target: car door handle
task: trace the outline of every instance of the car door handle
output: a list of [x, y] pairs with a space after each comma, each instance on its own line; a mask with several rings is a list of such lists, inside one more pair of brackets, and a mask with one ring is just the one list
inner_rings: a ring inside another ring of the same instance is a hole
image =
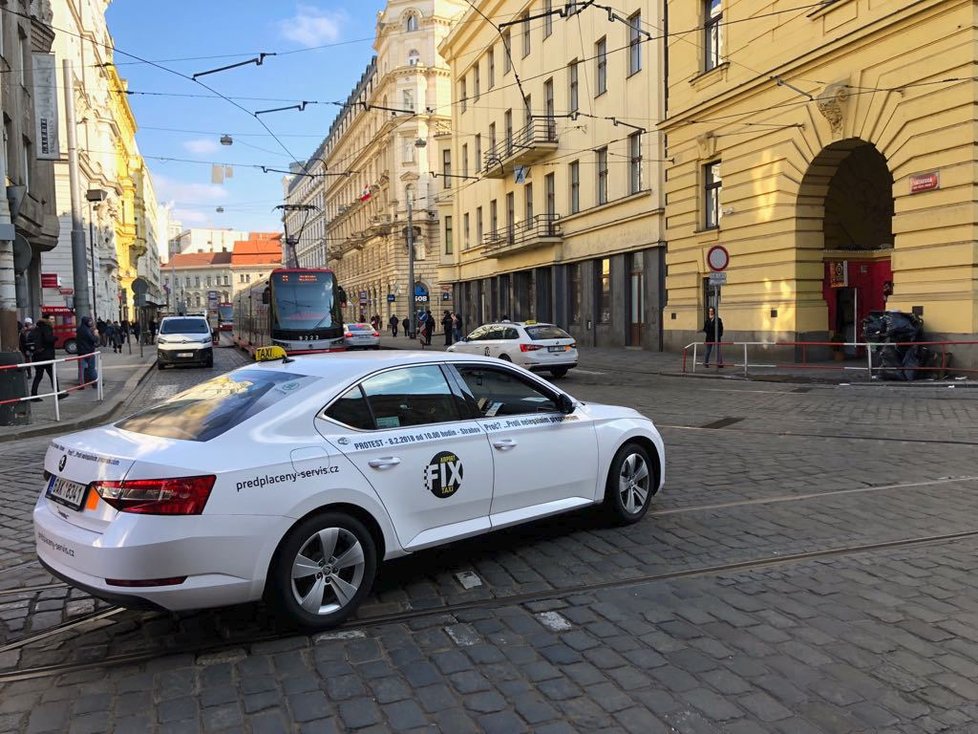
[[396, 457], [381, 457], [381, 458], [369, 460], [368, 463], [372, 468], [381, 469], [385, 469], [393, 467], [400, 464], [400, 459]]
[[493, 441], [492, 444], [496, 449], [502, 450], [506, 450], [514, 448], [517, 446], [517, 442], [515, 440], [507, 438], [508, 439], [501, 439]]

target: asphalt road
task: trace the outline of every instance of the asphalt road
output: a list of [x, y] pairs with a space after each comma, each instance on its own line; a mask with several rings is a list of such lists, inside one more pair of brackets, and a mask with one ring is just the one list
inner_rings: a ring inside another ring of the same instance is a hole
[[[433, 550], [387, 564], [357, 620], [336, 632], [309, 638], [281, 628], [261, 604], [176, 615], [117, 610], [54, 581], [33, 560], [30, 521], [46, 439], [0, 444], [0, 473], [7, 488], [0, 523], [0, 731], [535, 731], [731, 732], [978, 731], [978, 596], [971, 573], [978, 544], [978, 391], [943, 387], [811, 386], [660, 377], [609, 360], [593, 362], [560, 382], [581, 400], [630, 404], [657, 420], [667, 443], [667, 487], [644, 522], [624, 529], [604, 527], [591, 513], [572, 514]], [[219, 349], [216, 369], [155, 372], [127, 403], [134, 410], [245, 361], [238, 352]]]

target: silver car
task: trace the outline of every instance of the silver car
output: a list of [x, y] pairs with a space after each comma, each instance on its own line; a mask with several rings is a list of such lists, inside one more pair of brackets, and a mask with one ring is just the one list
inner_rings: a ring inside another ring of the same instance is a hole
[[157, 367], [162, 370], [167, 365], [194, 364], [212, 368], [214, 361], [213, 350], [213, 338], [211, 328], [206, 318], [202, 316], [169, 316], [161, 321], [157, 335]]
[[476, 354], [497, 358], [520, 365], [526, 369], [537, 372], [546, 371], [559, 379], [578, 364], [578, 355], [575, 338], [556, 325], [531, 321], [521, 322], [502, 322], [486, 324], [476, 329], [463, 339], [448, 348], [449, 352]]
[[380, 341], [380, 333], [369, 323], [351, 323], [344, 326], [344, 343], [348, 349], [379, 349]]

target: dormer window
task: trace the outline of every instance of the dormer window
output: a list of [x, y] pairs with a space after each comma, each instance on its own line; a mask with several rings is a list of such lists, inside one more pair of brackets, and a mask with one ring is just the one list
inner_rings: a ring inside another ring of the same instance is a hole
[[416, 50], [412, 49], [408, 55], [408, 64], [411, 66], [417, 66], [420, 62], [420, 53]]

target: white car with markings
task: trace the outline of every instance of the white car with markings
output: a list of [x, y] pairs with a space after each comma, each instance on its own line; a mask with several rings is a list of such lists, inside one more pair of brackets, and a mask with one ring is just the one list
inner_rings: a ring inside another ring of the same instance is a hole
[[429, 547], [591, 505], [619, 524], [639, 521], [664, 483], [664, 444], [652, 422], [631, 408], [583, 403], [517, 366], [475, 355], [383, 352], [278, 359], [249, 365], [212, 379], [121, 421], [51, 441], [44, 460], [45, 481], [33, 513], [37, 555], [48, 571], [95, 596], [127, 606], [179, 610], [228, 605], [266, 598], [288, 619], [304, 628], [323, 629], [345, 620], [368, 593], [380, 562]]
[[553, 377], [563, 377], [568, 370], [577, 366], [578, 356], [575, 339], [561, 328], [553, 324], [532, 321], [520, 322], [503, 321], [480, 326], [463, 339], [450, 346], [447, 351], [456, 353], [477, 354], [497, 358], [517, 364], [531, 371], [548, 371]]

